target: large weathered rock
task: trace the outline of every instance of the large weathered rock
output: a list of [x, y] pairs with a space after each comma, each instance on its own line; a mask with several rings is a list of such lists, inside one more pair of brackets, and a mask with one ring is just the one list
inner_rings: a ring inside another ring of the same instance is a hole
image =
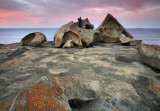
[[99, 35], [97, 37], [99, 38], [94, 38], [97, 40], [95, 41], [102, 42], [108, 43], [106, 42], [111, 43], [115, 43], [119, 42], [119, 37], [111, 36], [113, 35], [109, 32], [104, 31], [106, 30], [100, 29], [99, 31]]
[[97, 32], [93, 30], [89, 30], [92, 29], [94, 27], [89, 21], [88, 19], [84, 19], [86, 20], [82, 20], [82, 28], [78, 27], [78, 23], [70, 22], [67, 24], [62, 26], [56, 33], [54, 37], [55, 48], [56, 47], [62, 47], [68, 40], [72, 40], [75, 47], [75, 45], [78, 45], [80, 47], [89, 47], [93, 45], [93, 38], [95, 32]]
[[46, 41], [47, 41], [47, 40], [44, 34], [43, 34], [39, 32], [34, 32], [36, 33], [31, 33], [25, 36], [21, 41], [21, 45], [24, 46], [39, 46]]
[[71, 49], [65, 49], [53, 48], [53, 44], [49, 42], [45, 42], [42, 46], [43, 48], [22, 49], [22, 47], [19, 43], [15, 44], [5, 45], [0, 47], [0, 111], [8, 111], [19, 110], [17, 111], [32, 110], [62, 110], [83, 111], [159, 111], [160, 101], [160, 89], [159, 85], [160, 79], [160, 71], [151, 68], [144, 64], [142, 58], [138, 52], [136, 47], [124, 46], [117, 44], [110, 44], [98, 43], [99, 46], [94, 45], [94, 48], [84, 49], [73, 48]]
[[146, 64], [147, 64], [152, 67], [156, 68], [160, 70], [160, 46], [156, 45], [153, 45], [141, 44], [138, 49], [139, 54], [141, 55]]
[[44, 76], [45, 77], [41, 77], [38, 83], [30, 87], [30, 88], [20, 92], [15, 99], [15, 100], [12, 104], [10, 110], [20, 111], [21, 110], [28, 110], [32, 111], [35, 110], [37, 111], [42, 110], [47, 111], [51, 110], [62, 111], [71, 111], [71, 107], [70, 107], [69, 103], [74, 105], [77, 102], [86, 102], [94, 100], [96, 97], [95, 92], [86, 88], [80, 84], [80, 78], [76, 77], [63, 77], [57, 78], [52, 76], [48, 77]]
[[120, 37], [119, 40], [120, 43], [123, 44], [131, 46], [135, 46], [136, 45], [141, 44], [142, 40], [136, 40], [132, 38], [126, 37]]
[[127, 30], [126, 32], [126, 29], [110, 14], [109, 13], [101, 24], [97, 29], [98, 32], [99, 30], [99, 35], [97, 39], [98, 40], [102, 42], [118, 42], [118, 39], [117, 38], [121, 37], [123, 33], [126, 37], [134, 38], [133, 37]]

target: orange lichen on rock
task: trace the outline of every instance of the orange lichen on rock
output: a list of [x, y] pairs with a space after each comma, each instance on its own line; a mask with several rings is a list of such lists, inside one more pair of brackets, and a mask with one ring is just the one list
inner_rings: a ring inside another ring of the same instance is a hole
[[150, 77], [151, 83], [151, 88], [154, 92], [160, 96], [160, 87], [157, 86], [160, 86], [160, 81], [159, 81], [155, 78], [154, 77]]
[[[31, 87], [31, 91], [28, 92], [27, 101], [28, 99], [28, 107], [29, 105], [28, 109], [29, 111], [38, 110], [36, 111], [41, 110], [49, 110], [64, 111], [64, 108], [63, 107], [57, 99], [53, 96], [51, 96], [55, 93], [55, 94], [58, 95], [59, 90], [60, 91], [59, 89], [57, 93], [56, 91], [56, 93], [55, 92], [57, 88], [56, 86], [52, 88], [51, 88], [44, 84], [40, 83], [36, 84], [35, 86]], [[52, 90], [54, 91], [51, 91]]]
[[[60, 99], [63, 94], [63, 90], [62, 89], [58, 84], [55, 78], [53, 76], [52, 78], [48, 78], [52, 80], [47, 81], [41, 81], [34, 85], [30, 88], [24, 92], [21, 92], [18, 97], [17, 100], [18, 104], [20, 104], [22, 105], [20, 105], [15, 107], [16, 110], [21, 109], [25, 109], [29, 111], [47, 111], [51, 110], [60, 111], [64, 111], [66, 110]], [[24, 104], [21, 104], [21, 100], [22, 102], [23, 100], [25, 98], [26, 103]]]
[[[154, 46], [153, 45], [148, 46], [148, 45], [143, 44], [141, 45], [142, 48], [144, 47], [145, 48], [145, 51], [146, 53], [152, 53], [155, 54], [158, 53], [158, 50], [156, 50], [156, 48], [158, 49], [159, 46], [155, 46], [155, 45]], [[157, 47], [155, 48], [155, 47]]]

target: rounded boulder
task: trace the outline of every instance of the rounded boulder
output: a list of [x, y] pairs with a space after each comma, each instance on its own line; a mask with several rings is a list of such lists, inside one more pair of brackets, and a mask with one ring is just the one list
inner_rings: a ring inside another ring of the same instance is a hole
[[43, 33], [37, 32], [33, 32], [35, 33], [31, 33], [25, 36], [21, 41], [21, 45], [24, 46], [35, 46], [33, 47], [38, 46], [39, 46], [46, 41], [47, 41], [46, 37]]

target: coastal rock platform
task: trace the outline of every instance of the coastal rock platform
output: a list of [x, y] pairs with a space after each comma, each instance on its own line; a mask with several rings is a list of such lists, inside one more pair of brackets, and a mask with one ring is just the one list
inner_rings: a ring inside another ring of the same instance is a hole
[[20, 43], [16, 43], [7, 45], [0, 45], [0, 110], [3, 111], [8, 110], [12, 111], [33, 110], [39, 110], [74, 111], [160, 111], [160, 71], [152, 68], [145, 64], [141, 56], [138, 54], [137, 47], [133, 46], [123, 46], [118, 43], [99, 43], [95, 44], [93, 48], [80, 48], [78, 47], [65, 49], [61, 48], [55, 48], [53, 42], [46, 42], [40, 47], [34, 47], [26, 46], [22, 47]]

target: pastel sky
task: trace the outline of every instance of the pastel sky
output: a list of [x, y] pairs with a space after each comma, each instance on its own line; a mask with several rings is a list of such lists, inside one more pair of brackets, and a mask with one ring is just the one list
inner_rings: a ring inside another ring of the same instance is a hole
[[57, 28], [64, 24], [68, 23], [70, 21], [77, 21], [77, 18], [81, 16], [84, 20], [84, 18], [89, 18], [90, 22], [96, 26], [94, 27], [98, 27], [108, 13], [111, 13], [124, 27], [129, 28], [160, 28], [160, 0], [0, 0], [0, 28]]

